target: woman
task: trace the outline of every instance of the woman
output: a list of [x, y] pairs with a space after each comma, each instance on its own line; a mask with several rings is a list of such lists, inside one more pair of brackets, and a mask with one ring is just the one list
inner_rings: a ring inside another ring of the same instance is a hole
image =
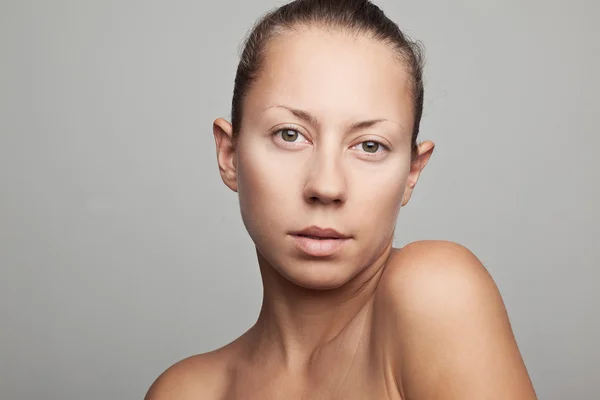
[[225, 184], [238, 194], [243, 221], [255, 244], [264, 287], [264, 301], [257, 323], [238, 339], [219, 350], [185, 359], [165, 371], [149, 389], [147, 400], [178, 399], [535, 399], [536, 397], [519, 352], [498, 290], [483, 266], [471, 252], [457, 244], [439, 241], [414, 242], [398, 250], [391, 247], [399, 209], [406, 204], [435, 146], [430, 140], [416, 144], [423, 103], [422, 67], [420, 50], [374, 5], [365, 0], [298, 0], [271, 12], [258, 23], [248, 39], [237, 71], [232, 108], [232, 123], [217, 118], [213, 127], [220, 173]]

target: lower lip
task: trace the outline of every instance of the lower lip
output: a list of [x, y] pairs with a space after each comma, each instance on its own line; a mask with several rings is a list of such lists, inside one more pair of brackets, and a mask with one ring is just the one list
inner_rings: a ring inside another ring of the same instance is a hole
[[295, 235], [291, 235], [297, 247], [309, 256], [320, 257], [324, 257], [333, 255], [345, 244], [351, 240], [349, 238], [331, 239], [315, 239], [308, 237]]

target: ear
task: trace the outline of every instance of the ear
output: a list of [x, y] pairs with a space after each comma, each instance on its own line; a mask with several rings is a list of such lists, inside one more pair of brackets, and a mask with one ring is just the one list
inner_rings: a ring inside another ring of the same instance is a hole
[[410, 171], [407, 180], [402, 202], [402, 206], [406, 205], [410, 199], [415, 186], [419, 178], [421, 172], [428, 162], [433, 152], [435, 145], [432, 141], [426, 141], [418, 145], [416, 159], [411, 164]]
[[232, 190], [237, 192], [236, 165], [235, 156], [236, 158], [235, 147], [232, 136], [233, 134], [232, 125], [227, 121], [221, 118], [217, 118], [213, 124], [213, 131], [216, 147], [217, 160], [221, 177], [224, 183]]

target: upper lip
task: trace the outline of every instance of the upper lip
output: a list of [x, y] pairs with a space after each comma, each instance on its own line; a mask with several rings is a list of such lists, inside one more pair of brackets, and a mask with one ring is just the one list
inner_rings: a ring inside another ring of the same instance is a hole
[[311, 226], [300, 231], [292, 232], [293, 235], [308, 236], [324, 238], [343, 239], [350, 237], [339, 232], [334, 229], [330, 228], [322, 228], [314, 226]]

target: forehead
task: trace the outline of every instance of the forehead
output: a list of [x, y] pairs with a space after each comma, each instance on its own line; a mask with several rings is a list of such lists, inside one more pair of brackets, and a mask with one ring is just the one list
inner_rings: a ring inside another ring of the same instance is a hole
[[361, 34], [356, 35], [334, 30], [325, 30], [318, 28], [299, 28], [282, 33], [271, 40], [265, 52], [261, 71], [248, 94], [246, 109], [254, 111], [277, 104], [284, 104], [308, 110], [328, 120], [343, 120], [374, 117], [400, 121], [404, 124], [412, 117], [412, 99], [410, 91], [410, 78], [396, 52], [390, 45]]

